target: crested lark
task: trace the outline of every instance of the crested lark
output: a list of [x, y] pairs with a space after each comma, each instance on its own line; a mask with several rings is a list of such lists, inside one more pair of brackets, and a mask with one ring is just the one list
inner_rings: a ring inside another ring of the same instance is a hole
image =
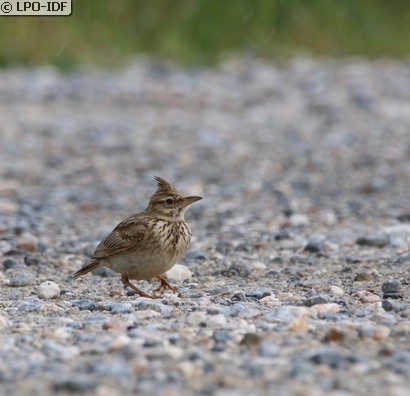
[[185, 197], [161, 177], [156, 176], [157, 190], [152, 196], [147, 207], [143, 212], [135, 214], [120, 222], [108, 236], [99, 243], [92, 257], [92, 262], [76, 272], [73, 277], [76, 278], [100, 267], [105, 266], [121, 274], [123, 284], [135, 290], [141, 297], [158, 298], [154, 295], [149, 294], [139, 289], [128, 280], [130, 279], [141, 280], [155, 277], [160, 280], [161, 284], [155, 291], [160, 291], [168, 286], [174, 293], [176, 289], [161, 275], [171, 268], [188, 249], [191, 237], [191, 231], [184, 219], [185, 212], [189, 205], [201, 199], [199, 196], [193, 196]]

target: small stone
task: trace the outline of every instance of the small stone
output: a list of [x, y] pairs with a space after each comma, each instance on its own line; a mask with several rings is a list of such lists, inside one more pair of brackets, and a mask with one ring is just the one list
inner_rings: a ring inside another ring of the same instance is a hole
[[72, 306], [75, 307], [79, 308], [81, 310], [87, 310], [92, 311], [96, 310], [97, 306], [97, 305], [95, 302], [95, 301], [87, 299], [83, 299], [81, 300], [77, 300], [72, 302]]
[[226, 326], [227, 320], [225, 316], [220, 314], [216, 315], [213, 315], [207, 318], [206, 325], [207, 327], [216, 328], [222, 328]]
[[384, 294], [384, 295], [388, 295], [393, 294], [393, 295], [398, 294], [401, 292], [402, 284], [400, 281], [401, 280], [394, 279], [392, 280], [388, 280], [383, 283], [382, 288], [381, 288]]
[[344, 295], [344, 291], [340, 287], [333, 285], [329, 287], [329, 294], [335, 296], [342, 296]]
[[0, 314], [0, 330], [3, 330], [11, 326], [12, 324], [12, 323], [6, 315], [7, 314]]
[[406, 309], [406, 305], [398, 303], [396, 300], [386, 299], [382, 301], [382, 308], [387, 312], [393, 311], [396, 312], [400, 312], [405, 310]]
[[56, 392], [82, 393], [91, 392], [97, 387], [99, 382], [94, 377], [81, 375], [71, 376], [68, 378], [63, 379], [57, 378], [54, 382], [53, 387]]
[[375, 280], [373, 275], [370, 273], [364, 272], [361, 272], [357, 273], [354, 279], [354, 281], [361, 282], [370, 282]]
[[401, 222], [410, 222], [410, 213], [405, 213], [400, 215], [396, 218]]
[[192, 274], [188, 267], [185, 266], [180, 264], [175, 264], [170, 270], [165, 273], [166, 277], [171, 279], [175, 281], [175, 282], [182, 283], [183, 281], [191, 279], [192, 275]]
[[19, 262], [14, 258], [13, 257], [9, 257], [9, 258], [4, 259], [3, 263], [2, 263], [5, 270], [6, 270], [17, 267], [19, 264]]
[[225, 330], [214, 330], [212, 337], [216, 342], [225, 342], [229, 341], [232, 337], [231, 337], [230, 333]]
[[203, 252], [199, 250], [190, 250], [186, 253], [185, 258], [186, 260], [191, 261], [205, 261], [209, 260], [208, 256]]
[[326, 304], [330, 302], [328, 298], [329, 297], [318, 295], [305, 299], [302, 304], [305, 306], [310, 307], [311, 307], [318, 304]]
[[44, 308], [40, 301], [38, 302], [34, 300], [32, 301], [26, 301], [21, 304], [18, 308], [17, 311], [21, 313], [38, 312], [42, 311]]
[[341, 310], [341, 306], [335, 303], [326, 303], [322, 304], [317, 304], [313, 306], [310, 307], [309, 310], [313, 315], [321, 316], [327, 314], [339, 312]]
[[300, 332], [304, 333], [308, 331], [309, 330], [309, 326], [308, 323], [304, 317], [297, 317], [290, 323], [288, 329], [291, 331], [296, 332]]
[[124, 330], [128, 329], [129, 325], [130, 324], [125, 322], [109, 321], [105, 321], [102, 326], [103, 330]]
[[39, 298], [46, 299], [52, 299], [57, 297], [60, 296], [60, 289], [58, 284], [52, 281], [45, 281], [40, 284], [37, 289], [37, 294]]
[[262, 271], [266, 270], [267, 267], [266, 264], [262, 263], [258, 261], [253, 261], [250, 265], [252, 269], [252, 270], [257, 271]]
[[47, 260], [43, 257], [37, 254], [31, 254], [25, 256], [24, 261], [27, 266], [36, 266], [45, 265], [47, 264]]
[[6, 254], [10, 252], [13, 248], [11, 244], [8, 242], [4, 240], [0, 240], [0, 253], [2, 254]]
[[240, 340], [240, 345], [250, 348], [258, 347], [261, 343], [262, 342], [262, 338], [259, 334], [255, 333], [246, 333], [243, 337], [241, 341]]
[[226, 270], [221, 271], [221, 274], [227, 277], [246, 277], [250, 275], [251, 271], [247, 264], [238, 261], [230, 265], [228, 269]]
[[309, 217], [303, 214], [299, 214], [295, 213], [290, 216], [288, 220], [291, 227], [297, 227], [308, 226], [310, 222]]
[[246, 293], [246, 297], [253, 298], [259, 300], [267, 296], [270, 296], [271, 294], [271, 290], [266, 288], [258, 288]]
[[33, 235], [28, 233], [24, 233], [19, 239], [16, 244], [16, 247], [23, 250], [35, 252], [38, 248], [38, 238]]
[[355, 293], [355, 295], [359, 297], [360, 301], [365, 304], [370, 303], [372, 303], [381, 302], [381, 298], [377, 295], [368, 291], [360, 291]]
[[30, 271], [26, 271], [22, 270], [23, 271], [16, 272], [11, 276], [10, 281], [10, 286], [15, 287], [20, 287], [27, 286], [31, 285], [34, 281], [34, 276]]
[[359, 237], [356, 241], [356, 243], [361, 246], [367, 246], [378, 247], [382, 248], [386, 246], [390, 243], [390, 238], [386, 235], [369, 235], [371, 236], [367, 236]]
[[326, 333], [324, 337], [324, 341], [327, 342], [335, 342], [342, 341], [345, 337], [344, 333], [340, 330], [336, 328], [330, 328]]
[[186, 320], [189, 325], [199, 327], [205, 327], [207, 323], [208, 319], [208, 317], [205, 313], [200, 311], [189, 313]]
[[5, 198], [1, 198], [0, 201], [0, 213], [7, 214], [11, 214], [17, 211], [18, 207], [17, 203], [16, 203], [13, 201]]
[[132, 305], [128, 303], [120, 303], [112, 305], [111, 309], [111, 313], [116, 314], [126, 314], [134, 312], [134, 309]]
[[111, 341], [108, 346], [108, 352], [114, 352], [119, 350], [120, 349], [125, 347], [130, 344], [131, 340], [130, 337], [125, 334], [122, 334], [112, 340]]

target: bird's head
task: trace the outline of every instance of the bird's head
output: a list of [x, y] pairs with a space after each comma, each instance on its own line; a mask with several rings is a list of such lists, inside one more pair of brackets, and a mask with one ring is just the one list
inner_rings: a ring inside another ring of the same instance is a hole
[[185, 212], [189, 205], [203, 198], [199, 196], [185, 196], [179, 192], [169, 183], [159, 176], [155, 176], [154, 179], [157, 183], [157, 190], [150, 199], [148, 206], [146, 210], [149, 214], [170, 219], [171, 220], [183, 220]]

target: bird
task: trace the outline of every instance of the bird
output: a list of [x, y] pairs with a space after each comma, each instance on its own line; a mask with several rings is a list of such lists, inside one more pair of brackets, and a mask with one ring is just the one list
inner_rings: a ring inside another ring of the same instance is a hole
[[74, 274], [74, 280], [100, 267], [107, 267], [120, 274], [122, 283], [132, 289], [141, 297], [154, 298], [160, 298], [156, 295], [148, 293], [140, 289], [130, 282], [130, 279], [137, 280], [148, 280], [155, 277], [161, 282], [159, 286], [154, 292], [160, 292], [168, 288], [174, 293], [178, 290], [165, 279], [162, 275], [175, 265], [178, 260], [185, 254], [189, 247], [192, 234], [190, 229], [185, 220], [185, 212], [191, 204], [203, 198], [199, 196], [185, 196], [174, 188], [171, 184], [161, 177], [155, 175], [154, 179], [157, 183], [157, 189], [150, 199], [148, 205], [144, 211], [134, 214], [120, 222], [98, 245], [91, 257], [92, 261]]

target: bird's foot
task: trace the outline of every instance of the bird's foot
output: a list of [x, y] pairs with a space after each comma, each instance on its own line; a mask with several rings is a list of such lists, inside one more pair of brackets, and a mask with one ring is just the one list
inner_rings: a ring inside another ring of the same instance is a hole
[[148, 298], [153, 299], [157, 299], [161, 297], [157, 296], [147, 293], [140, 289], [139, 289], [129, 281], [129, 278], [125, 276], [123, 276], [121, 280], [122, 280], [123, 284], [128, 287], [135, 291], [139, 296]]
[[178, 288], [169, 283], [163, 276], [157, 276], [157, 279], [160, 280], [161, 284], [160, 285], [157, 289], [154, 290], [154, 292], [163, 292], [167, 287], [174, 293], [178, 293]]

